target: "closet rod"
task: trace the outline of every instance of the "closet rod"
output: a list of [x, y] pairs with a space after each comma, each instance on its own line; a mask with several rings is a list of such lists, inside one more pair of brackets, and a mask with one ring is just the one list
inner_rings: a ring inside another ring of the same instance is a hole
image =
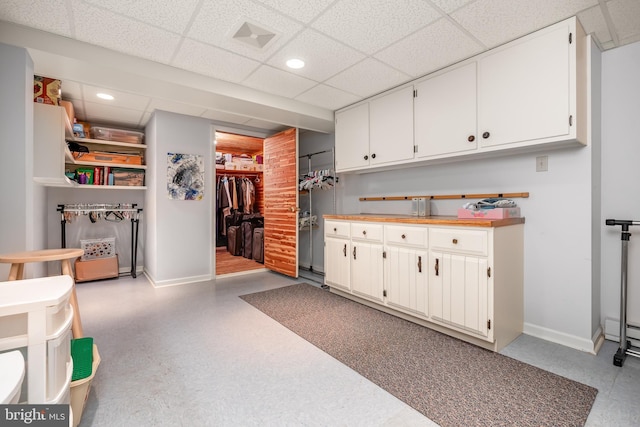
[[396, 196], [361, 197], [360, 196], [359, 201], [388, 201], [409, 200], [415, 198], [425, 198], [433, 200], [456, 199], [473, 199], [496, 198], [529, 198], [529, 192], [520, 192], [518, 193], [492, 193], [470, 194], [442, 195], [430, 195]]
[[313, 153], [311, 153], [299, 156], [299, 158], [303, 158], [305, 157], [309, 158], [316, 155], [321, 154], [328, 153], [334, 151], [331, 149], [327, 150], [325, 150]]

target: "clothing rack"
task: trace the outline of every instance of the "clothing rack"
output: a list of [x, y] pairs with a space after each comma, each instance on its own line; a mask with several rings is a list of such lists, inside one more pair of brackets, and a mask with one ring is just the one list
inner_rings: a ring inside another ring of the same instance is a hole
[[94, 214], [104, 214], [105, 218], [109, 215], [114, 215], [117, 219], [122, 220], [128, 217], [131, 222], [131, 268], [130, 273], [133, 278], [137, 277], [136, 269], [137, 259], [138, 234], [140, 217], [143, 209], [137, 207], [137, 204], [108, 204], [86, 203], [78, 204], [61, 204], [57, 205], [56, 211], [61, 213], [61, 247], [66, 249], [66, 223], [70, 218], [70, 214], [81, 215], [88, 215], [92, 222], [96, 221]]
[[[312, 173], [312, 163], [311, 158], [317, 155], [331, 153], [331, 169], [334, 175], [333, 198], [333, 214], [336, 210], [336, 199], [335, 184], [337, 183], [337, 179], [335, 176], [335, 158], [334, 149], [333, 148], [311, 153], [310, 153], [299, 156], [300, 159], [307, 158], [308, 164], [308, 173]], [[308, 190], [309, 200], [309, 271], [313, 273], [313, 229], [312, 224], [313, 208], [311, 190]]]

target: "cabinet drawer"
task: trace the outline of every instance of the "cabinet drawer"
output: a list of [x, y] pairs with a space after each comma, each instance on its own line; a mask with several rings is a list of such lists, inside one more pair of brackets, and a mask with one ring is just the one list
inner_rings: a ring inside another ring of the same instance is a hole
[[428, 229], [424, 227], [394, 226], [388, 225], [384, 227], [384, 234], [387, 244], [396, 244], [406, 246], [425, 248], [428, 246]]
[[351, 238], [357, 240], [362, 240], [374, 242], [382, 242], [382, 235], [383, 227], [381, 224], [365, 223], [351, 223]]
[[348, 222], [331, 221], [327, 220], [324, 228], [326, 237], [327, 236], [341, 238], [346, 238], [346, 239], [350, 238], [350, 223]]
[[429, 240], [431, 249], [441, 249], [449, 251], [469, 253], [480, 255], [487, 255], [488, 249], [488, 230], [447, 229], [433, 228], [429, 232]]

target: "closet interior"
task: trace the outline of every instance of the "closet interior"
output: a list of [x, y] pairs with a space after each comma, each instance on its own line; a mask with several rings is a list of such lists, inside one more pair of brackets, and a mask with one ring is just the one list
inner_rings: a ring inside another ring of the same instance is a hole
[[264, 230], [264, 201], [263, 168], [264, 139], [260, 138], [223, 132], [216, 132], [215, 148], [216, 154], [215, 162], [216, 180], [216, 276], [262, 269], [264, 260], [262, 236], [260, 230]]

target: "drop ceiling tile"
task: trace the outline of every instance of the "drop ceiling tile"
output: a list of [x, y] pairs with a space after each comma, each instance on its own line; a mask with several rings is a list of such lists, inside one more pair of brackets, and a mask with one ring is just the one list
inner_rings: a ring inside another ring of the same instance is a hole
[[338, 89], [364, 97], [370, 96], [411, 80], [410, 76], [388, 66], [377, 60], [370, 58], [366, 59], [326, 81], [325, 83]]
[[312, 20], [330, 4], [334, 2], [334, 0], [256, 0], [283, 13], [296, 20], [308, 23]]
[[431, 2], [448, 14], [475, 0], [431, 0]]
[[301, 94], [296, 99], [303, 102], [331, 110], [336, 110], [360, 100], [362, 99], [360, 97], [326, 85], [320, 84]]
[[143, 115], [144, 111], [106, 105], [85, 101], [85, 112], [86, 120], [91, 123], [92, 126], [102, 124], [108, 125], [112, 124], [117, 126], [137, 128]]
[[296, 75], [291, 73], [268, 66], [261, 66], [250, 76], [243, 82], [244, 85], [270, 93], [289, 98], [293, 98], [317, 84], [316, 82]]
[[489, 48], [499, 45], [574, 15], [578, 12], [598, 4], [598, 0], [566, 0], [562, 1], [552, 0], [477, 0], [451, 14], [454, 19]]
[[70, 21], [66, 6], [66, 0], [2, 0], [0, 3], [0, 19], [38, 29], [69, 37], [72, 36]]
[[[289, 43], [281, 49], [268, 61], [270, 65], [319, 82], [323, 81], [365, 58], [363, 54], [312, 29], [308, 29], [299, 34]], [[304, 60], [306, 64], [304, 68], [296, 70], [289, 69], [286, 65], [286, 61], [292, 58], [298, 58]]]
[[104, 8], [116, 13], [177, 33], [182, 34], [186, 28], [191, 18], [198, 3], [198, 0], [180, 0], [179, 2], [174, 0], [111, 0], [107, 1], [101, 0], [85, 0], [86, 3], [90, 3], [96, 6]]
[[180, 40], [180, 36], [147, 24], [114, 14], [115, 13], [74, 1], [73, 5], [75, 20], [75, 33], [77, 39], [93, 44], [128, 54], [163, 63], [168, 63]]
[[151, 113], [148, 112], [144, 112], [141, 119], [139, 123], [139, 127], [142, 128], [144, 128], [147, 124], [151, 117]]
[[368, 54], [372, 54], [386, 47], [440, 17], [440, 13], [421, 0], [404, 0], [401, 8], [395, 1], [381, 0], [371, 0], [367, 1], [355, 0], [342, 0], [335, 3], [313, 23], [312, 27], [340, 41]]
[[631, 43], [640, 39], [640, 1], [636, 0], [611, 0], [606, 3], [607, 9], [608, 7], [614, 25], [617, 31], [619, 40], [621, 45]]
[[[187, 35], [191, 38], [226, 49], [259, 61], [265, 60], [275, 52], [303, 27], [300, 24], [277, 12], [248, 0], [220, 0], [213, 2], [204, 2]], [[262, 50], [232, 38], [235, 32], [245, 21], [277, 34]]]
[[595, 36], [601, 48], [603, 44], [612, 40], [611, 35], [600, 6], [598, 5], [581, 12], [577, 15], [586, 33]]
[[[150, 97], [129, 93], [107, 88], [83, 84], [83, 93], [85, 101], [97, 104], [126, 108], [137, 110], [144, 111], [150, 102]], [[104, 100], [97, 97], [97, 93], [106, 93], [111, 95], [115, 98], [112, 100]]]
[[377, 59], [389, 64], [414, 77], [419, 77], [479, 53], [483, 51], [483, 47], [447, 19], [440, 19], [434, 23], [402, 40], [375, 55]]
[[167, 111], [180, 114], [192, 116], [202, 116], [206, 109], [203, 107], [157, 98], [153, 98], [147, 108], [147, 112], [152, 112], [158, 110]]
[[237, 83], [243, 80], [261, 64], [251, 59], [233, 53], [225, 50], [190, 39], [185, 39], [172, 62], [174, 66], [219, 79]]

